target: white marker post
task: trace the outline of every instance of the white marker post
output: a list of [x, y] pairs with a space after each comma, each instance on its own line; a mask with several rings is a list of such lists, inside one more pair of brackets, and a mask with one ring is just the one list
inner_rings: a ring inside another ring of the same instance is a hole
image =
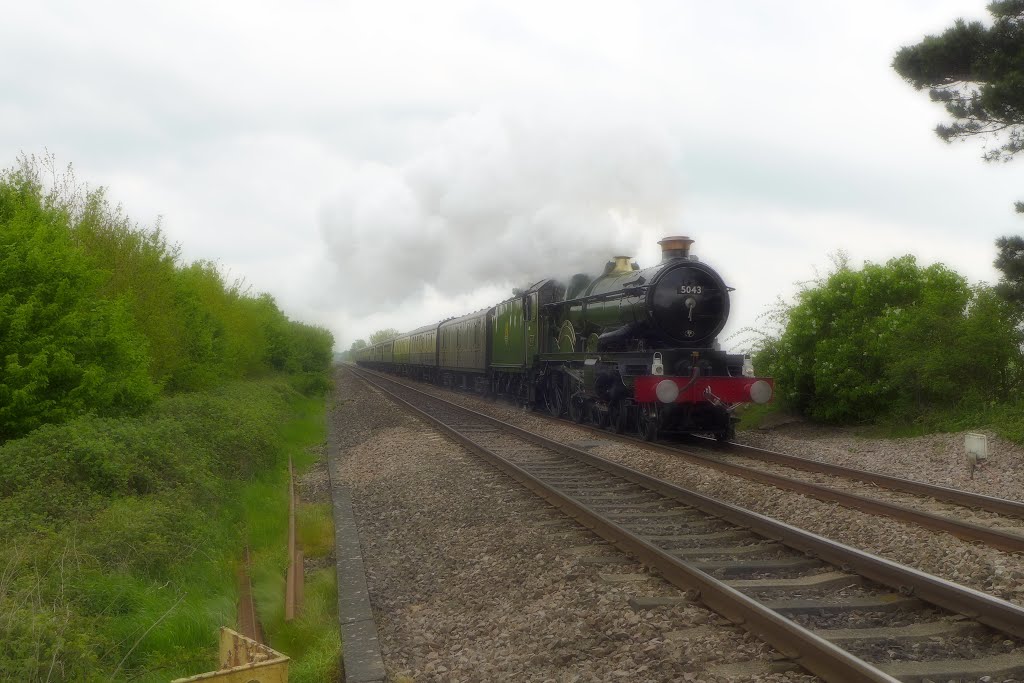
[[987, 435], [976, 433], [965, 433], [965, 447], [966, 455], [971, 471], [971, 478], [974, 479], [975, 469], [981, 467], [988, 457], [988, 452]]

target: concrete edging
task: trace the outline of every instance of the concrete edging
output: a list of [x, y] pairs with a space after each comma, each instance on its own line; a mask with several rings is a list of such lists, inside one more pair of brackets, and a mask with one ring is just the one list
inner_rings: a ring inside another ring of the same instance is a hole
[[339, 450], [332, 416], [329, 411], [327, 417], [328, 449], [328, 471], [330, 477], [335, 539], [339, 618], [342, 642], [342, 658], [345, 683], [385, 683], [386, 674], [379, 646], [376, 626], [370, 602], [352, 502], [351, 489], [335, 480], [334, 473], [339, 460]]

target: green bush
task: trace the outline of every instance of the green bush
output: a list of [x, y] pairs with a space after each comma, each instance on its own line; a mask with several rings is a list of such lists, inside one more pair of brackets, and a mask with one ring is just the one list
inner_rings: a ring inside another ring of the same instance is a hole
[[[16, 566], [9, 560], [5, 567], [5, 579], [11, 583], [0, 584], [0, 681], [88, 681], [97, 680], [97, 641], [89, 636], [87, 620], [82, 620], [60, 600], [50, 600], [51, 592], [42, 590], [40, 577], [29, 568]], [[0, 551], [0, 561], [7, 559]]]
[[192, 535], [204, 526], [188, 491], [171, 490], [167, 494], [117, 498], [113, 500], [93, 517], [83, 529], [83, 537], [87, 539], [82, 549], [97, 559], [105, 570], [122, 570], [153, 578], [163, 578], [180, 556], [195, 545], [197, 539]]
[[866, 263], [858, 272], [841, 261], [832, 273], [799, 293], [796, 304], [784, 310], [784, 328], [778, 338], [766, 340], [754, 361], [777, 379], [777, 395], [789, 408], [816, 419], [833, 422], [869, 422], [895, 415], [905, 416], [972, 403], [1006, 400], [1016, 383], [1016, 369], [1021, 367], [1020, 336], [1014, 311], [987, 287], [972, 287], [959, 275], [939, 263], [922, 269], [910, 255], [879, 264]]

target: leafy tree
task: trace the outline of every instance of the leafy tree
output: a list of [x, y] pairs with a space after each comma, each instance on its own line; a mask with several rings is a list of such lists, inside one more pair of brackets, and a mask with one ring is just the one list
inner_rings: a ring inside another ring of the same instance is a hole
[[152, 379], [162, 385], [173, 382], [187, 364], [184, 348], [183, 322], [180, 309], [173, 305], [177, 292], [175, 272], [178, 267], [179, 248], [168, 244], [159, 227], [149, 231], [138, 228], [121, 211], [120, 207], [112, 207], [103, 189], [88, 191], [77, 189], [72, 172], [67, 170], [62, 195], [51, 194], [51, 201], [66, 208], [72, 217], [70, 228], [72, 241], [81, 248], [93, 263], [94, 268], [108, 273], [99, 294], [106, 298], [123, 298], [137, 326], [149, 341], [151, 358], [149, 368]]
[[858, 272], [841, 261], [834, 272], [799, 293], [797, 302], [786, 311], [785, 327], [779, 337], [764, 344], [755, 361], [777, 378], [780, 398], [796, 411], [826, 422], [868, 422], [891, 415], [912, 413], [969, 400], [987, 401], [1005, 398], [1012, 386], [1011, 369], [1020, 363], [1019, 335], [1013, 310], [989, 288], [969, 286], [964, 278], [939, 263], [922, 269], [910, 255], [879, 264], [868, 263]]
[[370, 344], [372, 345], [387, 341], [401, 334], [397, 329], [391, 328], [386, 328], [375, 332], [370, 335]]
[[99, 297], [107, 275], [93, 268], [87, 256], [69, 239], [68, 214], [46, 203], [41, 186], [33, 176], [15, 171], [0, 175], [0, 364], [0, 439], [24, 434], [47, 422], [60, 422], [87, 411], [110, 415], [141, 412], [155, 398], [157, 389], [148, 376], [149, 355], [146, 340], [137, 330], [123, 300]]
[[1024, 310], [1024, 237], [1018, 236], [1005, 236], [997, 239], [996, 244], [998, 252], [993, 265], [1002, 273], [1000, 281], [996, 287], [996, 292], [1007, 301], [1014, 305], [1020, 310]]
[[897, 72], [917, 89], [929, 88], [932, 99], [943, 104], [954, 121], [938, 126], [937, 133], [946, 140], [984, 134], [1004, 133], [1008, 138], [1002, 146], [987, 153], [987, 158], [996, 159], [1011, 156], [1024, 149], [1024, 55], [1024, 0], [1000, 0], [987, 6], [995, 20], [992, 26], [958, 20], [940, 36], [927, 36], [918, 44], [901, 48], [896, 54], [893, 65]]
[[352, 344], [349, 351], [357, 351], [367, 347], [367, 342], [362, 339], [356, 339]]
[[[1011, 159], [1024, 148], [1024, 0], [999, 0], [989, 4], [988, 9], [995, 19], [991, 27], [978, 22], [967, 23], [961, 19], [939, 36], [928, 35], [918, 44], [901, 48], [894, 57], [893, 68], [917, 89], [928, 88], [932, 100], [943, 104], [953, 121], [937, 125], [936, 132], [945, 141], [981, 135], [1001, 140], [1001, 144], [987, 150], [983, 158], [989, 161]], [[1024, 202], [1016, 202], [1017, 212], [1024, 212]]]

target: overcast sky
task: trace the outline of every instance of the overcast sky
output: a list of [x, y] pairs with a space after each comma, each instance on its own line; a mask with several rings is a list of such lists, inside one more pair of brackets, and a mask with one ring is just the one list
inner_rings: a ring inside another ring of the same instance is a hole
[[331, 328], [339, 349], [381, 327], [408, 329], [495, 303], [518, 285], [543, 277], [599, 270], [613, 253], [633, 254], [643, 266], [658, 261], [658, 238], [682, 232], [697, 239], [693, 249], [734, 287], [732, 317], [723, 338], [757, 321], [774, 300], [830, 266], [828, 254], [844, 249], [856, 265], [913, 252], [924, 263], [941, 261], [973, 280], [995, 280], [993, 240], [1024, 228], [1011, 203], [1024, 198], [1023, 163], [985, 165], [980, 141], [945, 145], [932, 132], [944, 112], [895, 76], [890, 65], [895, 51], [962, 18], [987, 19], [986, 0], [893, 0], [856, 2], [618, 2], [324, 1], [252, 2], [178, 0], [174, 3], [40, 1], [5, 4], [0, 29], [0, 166], [11, 166], [19, 153], [52, 153], [91, 186], [102, 185], [143, 226], [157, 219], [188, 260], [212, 259], [259, 290], [271, 293], [290, 317]]

